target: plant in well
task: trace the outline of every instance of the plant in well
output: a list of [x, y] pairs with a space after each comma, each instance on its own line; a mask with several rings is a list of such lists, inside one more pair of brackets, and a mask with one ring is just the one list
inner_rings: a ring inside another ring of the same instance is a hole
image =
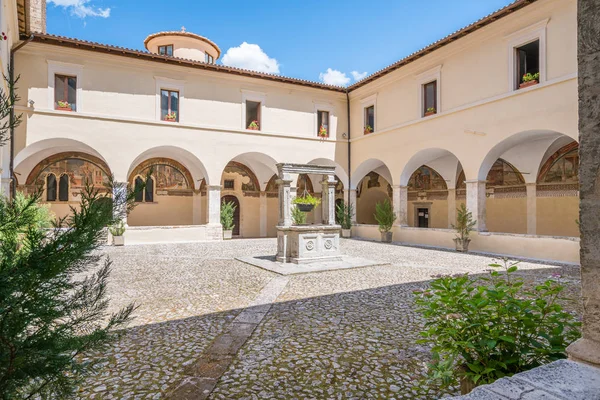
[[457, 251], [466, 252], [468, 251], [468, 247], [471, 240], [469, 237], [470, 233], [473, 229], [477, 222], [478, 221], [472, 219], [472, 213], [467, 209], [464, 203], [457, 209], [457, 215], [456, 224], [451, 224], [452, 228], [456, 230], [456, 237], [453, 239], [455, 243]]
[[313, 196], [309, 193], [305, 192], [303, 196], [298, 196], [292, 200], [292, 204], [295, 204], [300, 211], [306, 212], [310, 212], [313, 208], [317, 206], [321, 203], [321, 199], [317, 198]]
[[100, 352], [116, 336], [115, 329], [123, 327], [131, 318], [134, 306], [130, 305], [111, 315], [107, 314], [108, 300], [106, 296], [111, 262], [96, 251], [105, 241], [105, 228], [122, 219], [133, 206], [134, 193], [128, 191], [125, 185], [113, 183], [111, 178], [109, 197], [88, 185], [81, 191], [81, 204], [77, 207], [72, 207], [70, 215], [54, 221], [53, 226], [61, 229], [46, 230], [49, 213], [39, 206], [40, 194], [28, 197], [18, 193], [13, 200], [0, 196], [0, 392], [3, 398], [69, 398], [75, 385], [102, 360], [92, 360], [80, 357], [89, 352]]
[[236, 209], [236, 205], [232, 202], [223, 202], [221, 205], [221, 213], [220, 217], [222, 226], [223, 226], [223, 230], [227, 231], [231, 231], [235, 228], [234, 219], [234, 214]]
[[341, 224], [342, 229], [351, 229], [352, 225], [352, 219], [354, 211], [354, 206], [350, 203], [344, 203], [337, 204], [336, 209], [336, 215], [337, 223]]
[[259, 130], [259, 122], [257, 120], [253, 120], [248, 126], [247, 129], [252, 130]]
[[291, 215], [294, 225], [302, 225], [306, 224], [307, 218], [306, 212], [301, 211], [298, 206], [294, 206], [291, 210]]
[[524, 280], [516, 275], [518, 268], [517, 264], [504, 260], [503, 264], [491, 264], [492, 269], [487, 276], [476, 278], [466, 275], [442, 276], [432, 281], [428, 290], [414, 292], [418, 311], [425, 319], [425, 326], [418, 343], [432, 345], [433, 362], [429, 366], [429, 378], [444, 387], [456, 386], [460, 381], [463, 393], [468, 392], [475, 385], [488, 384], [500, 378], [524, 371], [567, 357], [565, 348], [580, 336], [580, 323], [574, 315], [564, 310], [561, 304], [570, 300], [562, 297], [564, 286], [554, 277], [527, 289]]
[[379, 226], [380, 231], [382, 236], [382, 241], [387, 242], [392, 242], [392, 233], [390, 231], [396, 218], [391, 202], [387, 199], [382, 202], [376, 203], [375, 211], [374, 216]]

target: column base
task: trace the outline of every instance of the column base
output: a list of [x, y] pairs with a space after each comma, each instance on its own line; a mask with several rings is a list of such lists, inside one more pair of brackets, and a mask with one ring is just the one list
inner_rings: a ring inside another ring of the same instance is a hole
[[222, 225], [220, 224], [207, 224], [206, 227], [206, 239], [208, 240], [215, 241], [219, 241], [223, 240], [223, 232]]
[[580, 338], [575, 342], [568, 346], [566, 350], [570, 359], [574, 361], [583, 363], [594, 366], [600, 368], [600, 343], [589, 339], [584, 338]]

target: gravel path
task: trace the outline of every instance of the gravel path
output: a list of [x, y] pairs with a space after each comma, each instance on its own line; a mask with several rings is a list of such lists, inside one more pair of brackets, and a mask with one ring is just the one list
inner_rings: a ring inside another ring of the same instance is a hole
[[[284, 290], [218, 382], [210, 399], [325, 399], [370, 398], [421, 399], [435, 398], [442, 393], [430, 392], [419, 383], [429, 359], [428, 349], [416, 344], [417, 334], [423, 322], [413, 309], [412, 292], [426, 285], [432, 275], [454, 273], [484, 273], [492, 259], [488, 257], [354, 240], [342, 240], [342, 251], [347, 254], [390, 263], [392, 265], [291, 276]], [[126, 330], [117, 344], [106, 355], [109, 361], [97, 374], [88, 378], [79, 392], [78, 398], [161, 398], [165, 388], [182, 379], [182, 371], [208, 347], [214, 338], [226, 331], [234, 319], [276, 275], [234, 260], [237, 256], [274, 254], [276, 247], [276, 239], [250, 239], [216, 243], [135, 246], [104, 249], [114, 262], [110, 286], [113, 310], [133, 301], [140, 305], [133, 327]], [[552, 273], [561, 273], [571, 296], [579, 296], [579, 268], [520, 263], [522, 274], [532, 283], [545, 280]]]

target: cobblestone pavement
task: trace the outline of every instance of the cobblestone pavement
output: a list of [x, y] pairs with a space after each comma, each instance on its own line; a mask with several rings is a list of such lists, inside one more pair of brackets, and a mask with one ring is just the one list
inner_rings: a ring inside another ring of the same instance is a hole
[[[366, 398], [423, 399], [436, 398], [442, 393], [430, 392], [418, 381], [424, 374], [429, 350], [415, 343], [422, 321], [413, 309], [412, 291], [423, 286], [436, 274], [465, 272], [474, 273], [484, 272], [491, 261], [489, 257], [383, 244], [365, 241], [342, 240], [342, 248], [347, 254], [391, 263], [391, 266], [375, 267], [292, 276], [277, 301], [236, 356], [210, 396], [214, 399], [333, 399]], [[276, 248], [276, 239], [251, 239], [217, 243], [135, 246], [105, 249], [115, 262], [110, 288], [114, 309], [133, 301], [140, 304], [136, 326], [128, 330], [108, 354], [108, 362], [101, 372], [87, 379], [79, 395], [83, 398], [160, 398], [166, 387], [181, 379], [182, 371], [206, 349], [214, 338], [224, 332], [241, 309], [249, 304], [265, 285], [277, 275], [233, 260], [236, 256], [272, 254]], [[522, 263], [520, 269], [529, 282], [543, 281], [552, 273], [561, 273], [571, 296], [579, 296], [578, 268]]]

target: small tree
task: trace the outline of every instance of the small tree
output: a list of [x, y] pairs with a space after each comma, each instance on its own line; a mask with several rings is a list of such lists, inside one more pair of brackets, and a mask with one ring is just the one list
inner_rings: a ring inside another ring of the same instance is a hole
[[383, 233], [388, 232], [392, 229], [394, 221], [396, 220], [396, 216], [393, 210], [392, 204], [387, 198], [382, 202], [376, 203], [376, 208], [374, 216], [379, 226], [379, 230]]
[[477, 221], [472, 219], [472, 214], [467, 208], [464, 202], [457, 210], [457, 217], [456, 224], [451, 224], [452, 228], [456, 230], [457, 236], [453, 239], [456, 245], [457, 250], [467, 252], [470, 241], [469, 237], [470, 233], [476, 225]]
[[108, 301], [106, 297], [107, 283], [111, 267], [111, 261], [95, 252], [106, 240], [106, 227], [120, 221], [133, 206], [134, 193], [113, 183], [112, 178], [107, 190], [115, 195], [103, 194], [89, 186], [82, 190], [80, 208], [71, 207], [71, 215], [54, 221], [54, 226], [61, 229], [43, 229], [48, 222], [48, 213], [38, 205], [40, 194], [28, 197], [18, 193], [13, 200], [0, 197], [0, 392], [3, 398], [69, 398], [75, 384], [101, 360], [83, 360], [80, 355], [93, 351], [101, 351], [115, 336], [114, 329], [124, 326], [130, 319], [134, 308], [132, 304], [111, 315], [107, 315]]
[[344, 203], [337, 204], [336, 209], [336, 215], [337, 221], [342, 227], [342, 229], [351, 229], [352, 225], [352, 219], [354, 211], [354, 207], [353, 207], [352, 203]]
[[235, 226], [234, 221], [234, 214], [237, 207], [233, 202], [223, 202], [221, 205], [221, 223], [223, 227], [223, 230], [229, 231], [234, 229]]

